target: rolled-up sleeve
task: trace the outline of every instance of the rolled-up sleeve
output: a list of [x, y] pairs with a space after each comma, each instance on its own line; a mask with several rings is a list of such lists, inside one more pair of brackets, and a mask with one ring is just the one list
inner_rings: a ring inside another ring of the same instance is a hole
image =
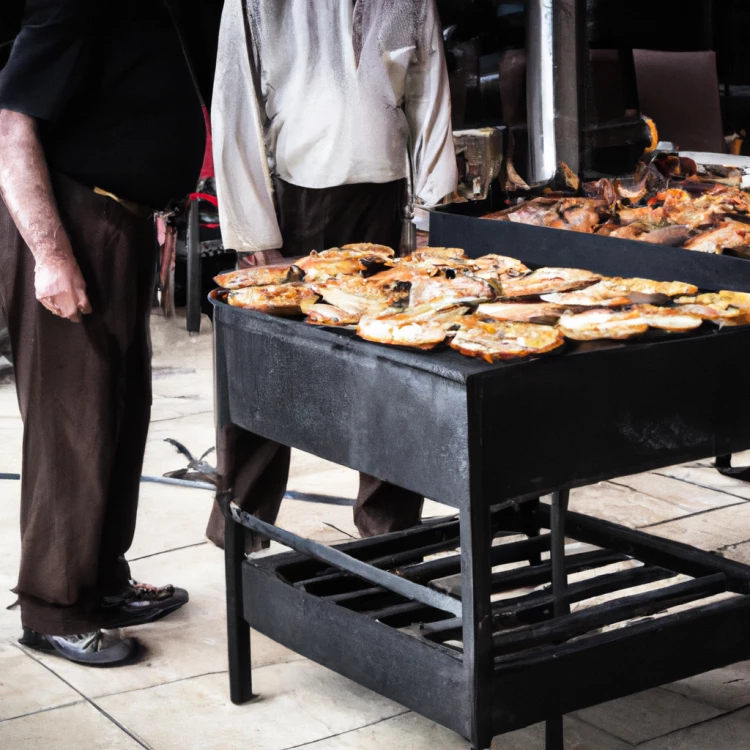
[[252, 252], [281, 248], [282, 237], [276, 216], [264, 138], [262, 93], [258, 88], [256, 67], [258, 63], [242, 0], [226, 0], [222, 16], [212, 110], [213, 150], [222, 237], [226, 247], [243, 252]]
[[94, 0], [26, 0], [22, 28], [15, 41], [7, 64], [0, 73], [0, 108], [20, 112], [41, 120], [53, 121], [59, 117], [66, 105], [77, 92], [82, 83], [90, 52], [90, 32], [95, 6]]
[[407, 76], [404, 109], [409, 124], [411, 147], [414, 169], [414, 193], [425, 205], [435, 205], [442, 199], [456, 190], [458, 175], [451, 123], [451, 108], [449, 82], [444, 53], [442, 34], [435, 0], [427, 0], [422, 39], [418, 41], [419, 53]]

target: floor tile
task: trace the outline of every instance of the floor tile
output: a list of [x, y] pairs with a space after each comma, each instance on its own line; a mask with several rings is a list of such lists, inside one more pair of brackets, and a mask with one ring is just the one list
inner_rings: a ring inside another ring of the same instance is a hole
[[643, 750], [709, 750], [742, 750], [750, 746], [750, 709], [726, 715], [698, 725], [684, 729], [664, 737], [655, 739], [640, 746]]
[[570, 500], [570, 510], [601, 518], [633, 528], [638, 528], [666, 521], [693, 513], [697, 510], [706, 510], [704, 505], [696, 505], [685, 500], [678, 504], [607, 482], [603, 482], [591, 486], [572, 490]]
[[750, 540], [750, 503], [715, 510], [699, 515], [658, 525], [649, 529], [650, 533], [700, 548], [706, 550], [714, 550], [724, 546]]
[[141, 750], [141, 746], [87, 702], [43, 712], [21, 718], [0, 722], [0, 747], [10, 750]]
[[743, 542], [738, 544], [733, 544], [720, 548], [720, 554], [727, 558], [750, 566], [750, 542]]
[[414, 713], [410, 712], [403, 715], [367, 726], [360, 729], [303, 746], [305, 750], [382, 750], [394, 748], [413, 750], [468, 750], [470, 744], [459, 735]]
[[750, 705], [750, 660], [692, 677], [667, 685], [665, 689], [673, 691], [693, 700], [714, 706], [725, 711], [735, 710]]
[[[225, 675], [209, 675], [136, 692], [99, 699], [98, 705], [157, 750], [219, 750], [242, 747], [258, 750], [278, 750], [308, 743], [367, 725], [402, 712], [403, 708], [311, 662], [300, 661], [257, 669], [254, 674], [254, 690], [261, 698], [243, 706], [233, 706], [229, 700], [227, 681]], [[179, 721], [166, 723], [162, 720], [171, 707], [179, 707]]]
[[610, 734], [633, 744], [637, 744], [685, 727], [716, 717], [723, 712], [718, 709], [690, 699], [676, 693], [657, 688], [596, 706], [577, 712], [577, 716]]
[[213, 491], [184, 487], [142, 482], [140, 486], [140, 494], [138, 518], [134, 541], [127, 558], [132, 560], [206, 541], [205, 529], [214, 500]]
[[[596, 728], [571, 716], [566, 716], [564, 720], [564, 745], [567, 750], [630, 750], [633, 746]], [[531, 727], [495, 737], [492, 744], [492, 750], [545, 750], [545, 724], [538, 724]]]
[[627, 487], [637, 492], [649, 495], [675, 505], [681, 515], [718, 508], [738, 502], [737, 498], [718, 491], [697, 486], [691, 483], [653, 473], [646, 473], [614, 479], [611, 484]]
[[[127, 635], [138, 637], [148, 650], [142, 663], [113, 670], [94, 670], [52, 657], [42, 657], [44, 663], [89, 698], [130, 690], [139, 689], [209, 673], [225, 672], [227, 668], [223, 553], [208, 543], [201, 546], [156, 556], [134, 563], [133, 572], [138, 579], [161, 584], [171, 582], [188, 588], [192, 600], [181, 610], [158, 622], [122, 631]], [[252, 637], [253, 663], [258, 666], [290, 661], [301, 657], [255, 632]], [[228, 677], [221, 673], [220, 680], [227, 684]]]
[[723, 491], [745, 499], [750, 499], [750, 484], [734, 478], [724, 476], [714, 469], [709, 467], [678, 466], [659, 470], [658, 474], [672, 477], [701, 486]]
[[12, 718], [81, 701], [81, 696], [43, 666], [20, 650], [8, 645], [0, 643], [0, 722]]

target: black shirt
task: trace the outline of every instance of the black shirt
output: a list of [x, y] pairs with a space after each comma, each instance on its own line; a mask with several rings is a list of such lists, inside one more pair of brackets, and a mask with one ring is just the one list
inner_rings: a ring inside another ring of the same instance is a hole
[[171, 199], [180, 199], [195, 188], [204, 154], [205, 126], [201, 105], [170, 14], [159, 0], [27, 0], [22, 29], [13, 47], [9, 62], [0, 74], [0, 108], [22, 112], [41, 120], [40, 131], [49, 167], [92, 187], [99, 187], [123, 198], [162, 209]]

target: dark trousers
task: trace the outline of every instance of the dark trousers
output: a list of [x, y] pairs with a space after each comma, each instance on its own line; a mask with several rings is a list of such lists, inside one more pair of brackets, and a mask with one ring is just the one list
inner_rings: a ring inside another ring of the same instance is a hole
[[4, 204], [0, 201], [0, 303], [7, 321], [11, 342], [19, 403], [24, 424], [21, 517], [22, 552], [18, 588], [23, 625], [46, 634], [64, 635], [90, 631], [100, 626], [99, 605], [101, 597], [121, 592], [130, 575], [124, 555], [132, 543], [136, 518], [140, 477], [150, 417], [151, 389], [149, 322], [155, 266], [154, 223], [136, 216], [112, 200], [66, 178], [55, 178], [55, 193], [60, 213], [85, 280], [93, 312], [77, 324], [54, 316], [34, 298], [34, 259], [18, 232]]
[[[398, 249], [401, 235], [405, 181], [377, 184], [346, 185], [324, 189], [301, 188], [275, 178], [274, 183], [278, 217], [284, 243], [282, 254], [289, 258], [355, 242], [370, 242], [389, 246]], [[224, 490], [231, 490], [240, 508], [270, 523], [275, 521], [286, 489], [291, 449], [229, 425], [219, 437], [220, 472]], [[381, 481], [367, 474], [360, 474], [359, 490], [354, 510], [354, 522], [362, 536], [371, 536], [409, 528], [420, 523], [423, 498], [412, 492]], [[217, 544], [223, 545], [224, 519], [218, 506], [214, 504], [206, 535]]]

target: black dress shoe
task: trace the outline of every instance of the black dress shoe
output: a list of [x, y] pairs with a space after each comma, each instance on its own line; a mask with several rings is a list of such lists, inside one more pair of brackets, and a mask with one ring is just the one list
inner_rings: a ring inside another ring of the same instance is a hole
[[126, 590], [118, 596], [106, 597], [103, 603], [103, 618], [102, 627], [109, 629], [135, 626], [154, 622], [163, 618], [180, 608], [189, 601], [188, 592], [184, 589], [168, 586], [158, 587], [132, 581]]
[[73, 662], [92, 667], [115, 667], [135, 663], [140, 652], [139, 642], [132, 638], [119, 639], [107, 645], [103, 641], [102, 632], [99, 630], [84, 634], [64, 636], [54, 636], [42, 634], [25, 627], [19, 642], [23, 645], [39, 651], [54, 654]]

